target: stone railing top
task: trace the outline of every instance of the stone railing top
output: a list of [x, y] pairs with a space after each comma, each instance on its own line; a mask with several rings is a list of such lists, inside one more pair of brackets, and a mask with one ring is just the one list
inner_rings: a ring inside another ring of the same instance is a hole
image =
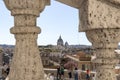
[[84, 0], [55, 0], [57, 1], [65, 4], [75, 8], [79, 9], [79, 8]]
[[[57, 1], [65, 4], [75, 8], [80, 9], [80, 8], [82, 4], [85, 0], [55, 0]], [[116, 5], [120, 6], [120, 0], [99, 0], [97, 1], [102, 1], [109, 2]], [[90, 0], [86, 0], [88, 1]]]

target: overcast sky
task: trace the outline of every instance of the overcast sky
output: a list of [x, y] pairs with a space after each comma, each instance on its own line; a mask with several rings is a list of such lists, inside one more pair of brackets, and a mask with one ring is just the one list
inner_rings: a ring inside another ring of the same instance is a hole
[[[42, 30], [42, 31], [38, 36], [38, 45], [44, 45], [51, 44], [56, 45], [57, 39], [59, 38], [60, 34], [62, 38], [65, 43], [66, 41], [70, 44], [78, 44], [91, 45], [91, 44], [87, 39], [84, 32], [78, 32], [79, 19], [78, 10], [74, 8], [68, 6], [60, 3], [53, 0], [51, 0], [51, 5], [46, 7], [42, 13], [41, 13], [39, 18], [37, 20], [37, 26], [39, 26]], [[14, 21], [12, 16], [11, 15], [10, 11], [7, 10], [3, 2], [3, 0], [0, 0], [0, 29], [1, 27], [0, 32], [0, 44], [13, 44], [14, 46], [15, 42], [14, 35], [10, 33], [9, 29], [14, 26]]]

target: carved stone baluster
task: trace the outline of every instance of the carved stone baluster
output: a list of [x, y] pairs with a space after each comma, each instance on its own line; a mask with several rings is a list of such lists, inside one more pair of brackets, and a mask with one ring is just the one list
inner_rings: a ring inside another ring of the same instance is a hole
[[96, 57], [97, 57], [93, 62], [93, 63], [97, 63], [97, 67], [96, 72], [97, 72], [96, 76], [96, 80], [116, 80], [115, 67], [115, 65], [120, 61], [117, 58], [114, 50], [118, 47], [118, 45], [120, 34], [120, 29], [94, 29], [96, 30], [92, 30], [86, 31], [87, 36], [90, 42], [92, 42], [93, 46], [94, 50], [95, 48]]
[[14, 17], [14, 27], [13, 27], [10, 29], [11, 33], [15, 35], [16, 43], [15, 48], [15, 52], [12, 61], [10, 69], [9, 80], [44, 80], [44, 72], [40, 56], [38, 48], [37, 43], [38, 34], [41, 32], [40, 28], [36, 26], [36, 19], [39, 15], [40, 12], [42, 12], [46, 4], [49, 4], [50, 1], [48, 0], [4, 0], [5, 3], [7, 8], [11, 11], [11, 13]]
[[96, 80], [116, 80], [116, 76], [114, 71], [115, 67], [115, 66], [118, 62], [118, 60], [115, 55], [114, 50], [118, 47], [118, 43], [120, 40], [120, 0], [56, 0], [58, 1], [73, 7], [79, 9], [80, 20], [80, 24], [79, 31], [83, 31], [87, 33], [86, 34], [88, 38], [92, 43], [93, 47], [96, 51], [97, 59], [93, 62], [98, 64], [97, 69], [97, 75]]

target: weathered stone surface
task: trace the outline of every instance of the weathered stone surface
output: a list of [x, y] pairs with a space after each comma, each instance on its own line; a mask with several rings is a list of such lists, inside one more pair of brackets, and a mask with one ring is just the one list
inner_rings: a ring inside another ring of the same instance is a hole
[[120, 11], [118, 7], [119, 6], [111, 6], [111, 4], [109, 2], [105, 3], [104, 1], [94, 0], [88, 0], [84, 1], [79, 11], [80, 13], [80, 27], [79, 25], [80, 31], [84, 31], [92, 29], [107, 28], [120, 28]]
[[120, 30], [116, 28], [115, 29], [111, 29], [109, 28], [107, 29], [100, 29], [90, 30], [86, 31], [87, 36], [90, 42], [92, 42], [94, 48], [106, 48], [104, 49], [109, 48], [117, 48], [118, 47], [118, 43], [120, 39], [119, 40], [120, 34]]
[[7, 8], [10, 10], [12, 15], [14, 15], [18, 14], [16, 15], [21, 14], [26, 14], [37, 15], [38, 16], [41, 11], [44, 10], [45, 6], [49, 4], [50, 4], [50, 0], [33, 0], [35, 1], [27, 0], [4, 0], [5, 3]]
[[116, 80], [116, 75], [114, 69], [115, 69], [115, 65], [120, 62], [119, 61], [117, 58], [114, 50], [118, 47], [118, 43], [120, 38], [120, 29], [106, 29], [102, 28], [104, 29], [98, 29], [90, 30], [86, 31], [87, 38], [88, 38], [90, 42], [92, 42], [94, 50], [95, 50], [94, 52], [96, 53], [96, 57], [98, 57], [92, 62], [97, 63], [97, 67], [96, 72], [97, 70], [96, 80]]
[[44, 75], [41, 59], [39, 53], [39, 52], [36, 41], [37, 39], [37, 33], [33, 34], [35, 33], [30, 33], [32, 34], [17, 34], [15, 35], [16, 41], [15, 52], [14, 56], [12, 60], [11, 69], [9, 77], [10, 80], [44, 80]]
[[15, 54], [14, 54], [10, 69], [9, 80], [45, 80], [44, 77], [44, 73], [42, 64], [37, 45], [37, 39], [38, 35], [41, 31], [39, 27], [36, 27], [36, 19], [40, 12], [44, 9], [46, 4], [50, 4], [50, 0], [32, 0], [4, 0], [7, 7], [11, 12], [11, 13], [14, 17], [14, 27], [13, 27], [10, 29], [11, 33], [15, 34], [16, 43], [15, 50]]

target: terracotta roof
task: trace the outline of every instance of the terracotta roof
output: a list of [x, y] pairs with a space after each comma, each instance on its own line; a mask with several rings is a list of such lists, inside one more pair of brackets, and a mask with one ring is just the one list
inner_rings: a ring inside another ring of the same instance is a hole
[[81, 57], [85, 57], [86, 55], [84, 52], [80, 51], [75, 54], [80, 58]]

